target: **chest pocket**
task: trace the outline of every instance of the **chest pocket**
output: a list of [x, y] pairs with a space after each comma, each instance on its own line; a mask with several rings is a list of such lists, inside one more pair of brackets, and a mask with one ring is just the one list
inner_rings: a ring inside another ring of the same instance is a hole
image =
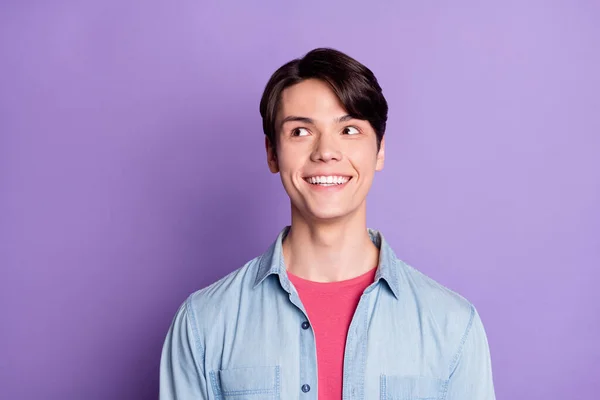
[[279, 366], [261, 366], [259, 367], [248, 367], [228, 369], [210, 372], [211, 383], [216, 400], [255, 400], [259, 399], [280, 400], [280, 375]]
[[391, 375], [389, 376], [381, 375], [381, 387], [380, 400], [440, 400], [444, 398], [448, 383], [448, 381], [434, 378]]

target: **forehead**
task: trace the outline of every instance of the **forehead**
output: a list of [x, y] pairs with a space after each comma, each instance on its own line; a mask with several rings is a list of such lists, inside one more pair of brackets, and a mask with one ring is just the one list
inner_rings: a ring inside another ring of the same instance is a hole
[[325, 82], [315, 79], [308, 79], [284, 89], [281, 96], [280, 109], [278, 119], [282, 119], [290, 115], [314, 118], [332, 116], [336, 117], [346, 114], [346, 111], [338, 98], [329, 85]]

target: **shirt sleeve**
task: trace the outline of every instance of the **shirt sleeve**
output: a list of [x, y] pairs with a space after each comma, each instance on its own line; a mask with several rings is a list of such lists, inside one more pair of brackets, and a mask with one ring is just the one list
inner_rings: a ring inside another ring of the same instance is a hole
[[162, 350], [160, 366], [159, 400], [182, 400], [193, 399], [208, 400], [207, 386], [203, 368], [204, 350], [199, 339], [197, 327], [194, 316], [190, 309], [189, 298], [178, 310], [168, 331]]
[[464, 336], [462, 347], [457, 355], [457, 359], [450, 377], [447, 396], [447, 400], [462, 400], [466, 399], [489, 400], [495, 400], [495, 395], [492, 375], [491, 360], [487, 337], [481, 320], [475, 308], [472, 308], [470, 321]]

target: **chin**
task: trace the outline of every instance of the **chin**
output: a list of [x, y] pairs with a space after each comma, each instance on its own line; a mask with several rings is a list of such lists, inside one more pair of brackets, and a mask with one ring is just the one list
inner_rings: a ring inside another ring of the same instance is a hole
[[337, 208], [332, 208], [326, 209], [320, 208], [322, 209], [317, 209], [307, 210], [305, 215], [306, 215], [311, 219], [324, 222], [329, 221], [333, 221], [341, 219], [352, 214], [348, 210]]
[[292, 213], [307, 221], [322, 222], [333, 222], [353, 216], [358, 212], [360, 212], [360, 205], [358, 207], [350, 202], [338, 201], [334, 202], [324, 201], [301, 201], [295, 204], [292, 201]]

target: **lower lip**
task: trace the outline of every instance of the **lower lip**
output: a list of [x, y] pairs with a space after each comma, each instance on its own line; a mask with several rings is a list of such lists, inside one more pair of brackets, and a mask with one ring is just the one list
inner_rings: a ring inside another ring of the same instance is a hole
[[334, 191], [338, 191], [344, 188], [352, 179], [351, 177], [348, 181], [342, 184], [338, 184], [329, 186], [325, 186], [317, 184], [312, 184], [306, 181], [305, 181], [311, 188], [312, 189], [318, 191], [330, 192]]

